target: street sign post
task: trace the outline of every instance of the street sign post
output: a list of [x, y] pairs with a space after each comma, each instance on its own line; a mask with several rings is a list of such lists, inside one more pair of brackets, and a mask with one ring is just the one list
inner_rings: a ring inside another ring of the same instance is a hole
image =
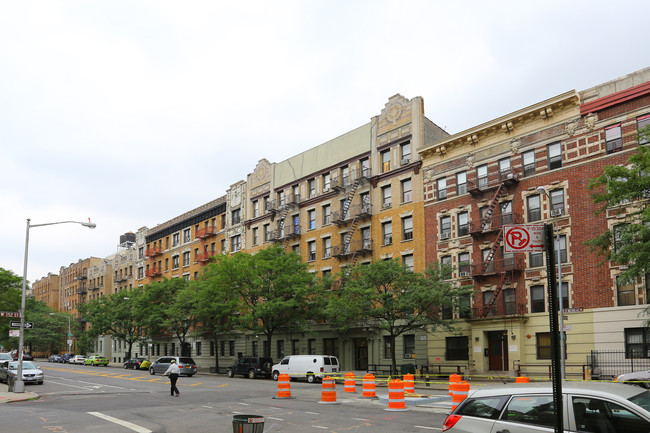
[[544, 230], [544, 224], [523, 224], [521, 225], [504, 225], [504, 241], [505, 245], [504, 249], [506, 253], [545, 251]]
[[[10, 321], [10, 327], [15, 328], [20, 328], [20, 322], [18, 321]], [[34, 327], [34, 322], [25, 322], [24, 324], [24, 328], [26, 329], [30, 329]]]

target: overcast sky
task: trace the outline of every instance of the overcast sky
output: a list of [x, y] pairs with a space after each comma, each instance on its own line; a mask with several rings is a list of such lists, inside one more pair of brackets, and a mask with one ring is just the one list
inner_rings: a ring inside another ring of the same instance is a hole
[[152, 227], [223, 195], [227, 187], [250, 174], [261, 157], [276, 163], [365, 124], [381, 111], [390, 96], [424, 97], [426, 117], [453, 134], [572, 89], [582, 90], [650, 66], [646, 45], [650, 1], [385, 1], [381, 0], [269, 1], [18, 1], [0, 0], [0, 266], [22, 276], [27, 217], [34, 224], [70, 220], [96, 222], [95, 231], [73, 224], [31, 228], [28, 280], [33, 281], [85, 257], [103, 257], [116, 252], [120, 234], [145, 226]]

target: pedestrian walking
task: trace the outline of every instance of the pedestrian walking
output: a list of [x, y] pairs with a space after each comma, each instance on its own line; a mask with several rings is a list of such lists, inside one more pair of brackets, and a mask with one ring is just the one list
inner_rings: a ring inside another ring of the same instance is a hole
[[164, 376], [169, 376], [171, 385], [170, 391], [170, 395], [173, 396], [179, 397], [180, 393], [176, 385], [180, 373], [180, 369], [176, 363], [173, 358], [170, 365], [163, 375]]

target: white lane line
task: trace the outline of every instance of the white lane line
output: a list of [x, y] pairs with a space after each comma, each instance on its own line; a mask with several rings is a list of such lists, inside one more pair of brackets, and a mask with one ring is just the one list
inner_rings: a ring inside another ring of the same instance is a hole
[[424, 429], [437, 430], [442, 431], [442, 428], [432, 427], [424, 426], [420, 426], [416, 425], [413, 427], [418, 428]]
[[107, 387], [121, 389], [126, 389], [125, 387], [109, 385], [105, 384], [93, 383], [94, 382], [77, 381], [80, 383], [88, 384], [90, 385], [103, 387]]
[[137, 425], [127, 421], [121, 420], [117, 418], [110, 416], [104, 414], [99, 412], [86, 412], [89, 414], [101, 418], [105, 420], [122, 426], [130, 429], [136, 432], [141, 433], [152, 433], [152, 431], [143, 427]]
[[78, 386], [70, 384], [59, 382], [54, 381], [52, 380], [48, 380], [48, 383], [52, 383], [65, 386], [82, 389], [87, 391], [90, 388], [87, 386]]
[[353, 418], [353, 420], [362, 421], [370, 421], [369, 419]]
[[204, 406], [206, 405], [202, 406], [205, 408], [211, 409], [214, 407], [208, 406]]
[[306, 414], [319, 415], [320, 415], [320, 413], [312, 412], [305, 412]]
[[329, 429], [328, 427], [322, 426], [312, 425], [312, 427], [320, 429]]
[[269, 416], [265, 417], [265, 419], [267, 418], [273, 420], [280, 421], [284, 421], [284, 419], [272, 417], [267, 417]]

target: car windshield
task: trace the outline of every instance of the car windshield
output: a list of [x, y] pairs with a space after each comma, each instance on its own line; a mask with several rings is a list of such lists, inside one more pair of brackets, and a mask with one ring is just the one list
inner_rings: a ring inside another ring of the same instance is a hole
[[643, 408], [646, 410], [650, 411], [650, 391], [646, 390], [639, 394], [629, 399], [629, 401], [630, 401]]
[[[37, 367], [31, 362], [27, 361], [23, 361], [23, 370], [30, 369], [36, 369]], [[19, 365], [18, 362], [13, 362], [9, 364], [9, 369], [12, 370], [17, 370]]]

